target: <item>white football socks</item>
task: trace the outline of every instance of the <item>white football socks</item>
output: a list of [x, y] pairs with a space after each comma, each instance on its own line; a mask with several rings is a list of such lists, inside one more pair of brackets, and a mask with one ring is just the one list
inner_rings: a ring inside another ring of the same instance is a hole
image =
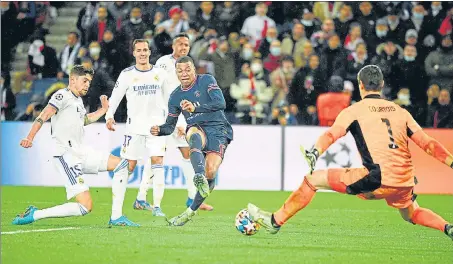
[[153, 206], [156, 207], [160, 207], [162, 199], [163, 199], [165, 188], [165, 181], [164, 170], [163, 165], [159, 164], [155, 164], [151, 166], [154, 177], [153, 178]]
[[186, 159], [182, 158], [182, 162], [181, 165], [185, 179], [187, 187], [188, 192], [188, 196], [190, 199], [194, 199], [196, 194], [197, 190], [194, 184], [193, 179], [195, 173], [191, 163], [190, 159]]
[[82, 216], [87, 214], [90, 212], [83, 205], [79, 203], [71, 202], [72, 203], [67, 203], [49, 208], [38, 210], [34, 212], [33, 216], [34, 220], [38, 220], [46, 218], [57, 218], [75, 216]]
[[129, 174], [129, 164], [127, 160], [123, 159], [121, 161], [114, 170], [114, 174], [112, 182], [112, 195], [113, 193], [112, 202], [112, 211], [111, 220], [115, 220], [122, 216], [122, 209], [126, 191], [128, 178]]
[[150, 159], [147, 159], [144, 165], [141, 182], [140, 184], [139, 191], [137, 196], [137, 200], [142, 201], [146, 201], [147, 199], [147, 193], [153, 180], [153, 172], [151, 168], [151, 163]]

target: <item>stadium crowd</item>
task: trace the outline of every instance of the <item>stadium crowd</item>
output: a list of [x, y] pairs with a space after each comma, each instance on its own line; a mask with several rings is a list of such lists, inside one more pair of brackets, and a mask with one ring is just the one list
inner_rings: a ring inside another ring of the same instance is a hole
[[[234, 124], [330, 125], [341, 110], [360, 99], [356, 75], [364, 65], [375, 64], [381, 68], [385, 77], [384, 97], [407, 109], [423, 127], [453, 128], [453, 105], [450, 98], [453, 87], [453, 47], [452, 42], [453, 4], [447, 2], [208, 2], [88, 2], [79, 12], [76, 32], [68, 32], [66, 46], [59, 52], [46, 45], [43, 22], [57, 17], [57, 9], [65, 4], [55, 2], [2, 2], [2, 78], [0, 83], [2, 90], [2, 120], [33, 120], [51, 95], [35, 94], [25, 112], [20, 113], [15, 107], [15, 94], [23, 92], [21, 87], [13, 87], [10, 72], [17, 44], [21, 42], [29, 42], [27, 78], [32, 80], [47, 78], [66, 79], [73, 64], [82, 64], [96, 71], [88, 96], [84, 100], [89, 111], [95, 111], [100, 105], [99, 98], [101, 94], [110, 95], [120, 71], [134, 63], [131, 44], [134, 39], [141, 38], [147, 39], [152, 52], [151, 64], [161, 56], [172, 53], [172, 37], [179, 33], [187, 33], [191, 43], [190, 56], [194, 59], [199, 73], [209, 73], [215, 76], [227, 102], [225, 111], [229, 120]], [[115, 117], [118, 123], [126, 120], [126, 105], [123, 101]]]

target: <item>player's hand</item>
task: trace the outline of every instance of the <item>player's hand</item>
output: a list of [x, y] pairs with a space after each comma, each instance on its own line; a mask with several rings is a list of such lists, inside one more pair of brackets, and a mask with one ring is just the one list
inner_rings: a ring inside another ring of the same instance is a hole
[[101, 95], [100, 97], [101, 105], [102, 109], [107, 110], [108, 110], [109, 106], [109, 104], [108, 97], [105, 95]]
[[153, 126], [150, 131], [153, 136], [158, 136], [160, 131], [160, 127], [158, 126]]
[[183, 127], [177, 127], [178, 135], [178, 137], [185, 138], [186, 133], [185, 132], [185, 128]]
[[24, 148], [28, 148], [32, 147], [32, 140], [31, 140], [27, 138], [23, 139], [22, 139], [20, 143], [20, 146]]
[[304, 150], [306, 149], [302, 146], [300, 146], [300, 151], [301, 149], [302, 154], [307, 162], [307, 163], [309, 167], [309, 174], [313, 174], [312, 173], [316, 165], [316, 162], [319, 157], [319, 153], [317, 149], [314, 148], [314, 149], [310, 151]]
[[114, 119], [113, 118], [109, 118], [106, 122], [106, 128], [107, 126], [108, 130], [113, 131], [115, 131], [114, 125], [116, 125], [116, 123]]
[[183, 100], [182, 102], [181, 100], [181, 106], [183, 111], [187, 111], [191, 113], [193, 113], [195, 109], [195, 107], [192, 102], [191, 102], [187, 100]]

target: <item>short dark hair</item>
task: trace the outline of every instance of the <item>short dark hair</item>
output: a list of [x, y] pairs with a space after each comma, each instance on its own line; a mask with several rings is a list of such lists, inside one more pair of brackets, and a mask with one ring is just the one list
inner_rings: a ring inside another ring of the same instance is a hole
[[172, 43], [175, 43], [176, 40], [182, 37], [185, 38], [189, 39], [190, 41], [189, 35], [185, 33], [180, 33], [176, 35], [173, 39]]
[[383, 87], [383, 78], [384, 80], [383, 74], [381, 70], [378, 66], [374, 65], [367, 65], [360, 70], [358, 74], [358, 79], [359, 83], [362, 82], [366, 91], [381, 91]]
[[195, 65], [193, 59], [191, 57], [187, 56], [183, 56], [179, 58], [176, 61], [175, 65], [177, 65], [179, 63], [187, 63], [189, 62], [193, 64], [194, 65]]
[[135, 45], [138, 43], [144, 43], [148, 44], [148, 41], [145, 39], [136, 39], [134, 40], [132, 46], [133, 44], [133, 50], [135, 50]]
[[72, 31], [68, 33], [68, 35], [72, 34], [76, 36], [77, 39], [81, 38], [80, 37], [79, 33], [74, 31]]
[[94, 70], [92, 69], [87, 69], [82, 66], [82, 65], [74, 65], [70, 72], [70, 76], [72, 75], [79, 76], [83, 76], [87, 74], [91, 75], [92, 77], [94, 74]]

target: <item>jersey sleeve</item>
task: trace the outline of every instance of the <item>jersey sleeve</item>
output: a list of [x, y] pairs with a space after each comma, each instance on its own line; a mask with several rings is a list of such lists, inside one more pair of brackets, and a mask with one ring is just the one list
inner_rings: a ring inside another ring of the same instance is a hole
[[213, 112], [220, 110], [224, 110], [226, 107], [226, 103], [223, 94], [216, 81], [214, 77], [210, 75], [207, 75], [206, 80], [206, 81], [202, 84], [207, 86], [207, 90], [210, 100], [209, 102], [204, 102], [203, 104], [199, 102], [194, 103], [195, 108], [194, 112], [196, 113], [200, 113]]
[[406, 117], [407, 131], [407, 135], [410, 137], [412, 137], [412, 135], [421, 130], [422, 130], [421, 126], [417, 123], [409, 112], [405, 109], [403, 109], [404, 113], [404, 114]]
[[156, 68], [160, 68], [164, 70], [165, 71], [167, 71], [167, 66], [163, 57], [159, 58], [156, 62], [155, 66]]
[[178, 117], [181, 113], [181, 109], [179, 103], [174, 95], [176, 93], [172, 93], [170, 96], [168, 104], [168, 111], [169, 109], [168, 115], [166, 121], [166, 123], [160, 126], [160, 129], [159, 136], [163, 136], [172, 134], [175, 128], [178, 118]]
[[354, 117], [350, 110], [352, 108], [347, 108], [340, 112], [340, 113], [337, 117], [333, 125], [323, 134], [319, 137], [315, 145], [315, 147], [321, 155], [331, 145], [340, 138], [346, 135], [350, 126], [354, 121]]
[[66, 105], [67, 99], [68, 101], [67, 94], [65, 97], [64, 93], [60, 92], [55, 92], [57, 93], [54, 93], [48, 103], [50, 105], [56, 109], [58, 113], [58, 111], [64, 109]]
[[127, 79], [125, 74], [123, 71], [118, 78], [116, 82], [111, 96], [109, 100], [109, 108], [105, 116], [106, 120], [112, 118], [113, 118], [118, 106], [126, 93], [128, 87], [127, 83]]

